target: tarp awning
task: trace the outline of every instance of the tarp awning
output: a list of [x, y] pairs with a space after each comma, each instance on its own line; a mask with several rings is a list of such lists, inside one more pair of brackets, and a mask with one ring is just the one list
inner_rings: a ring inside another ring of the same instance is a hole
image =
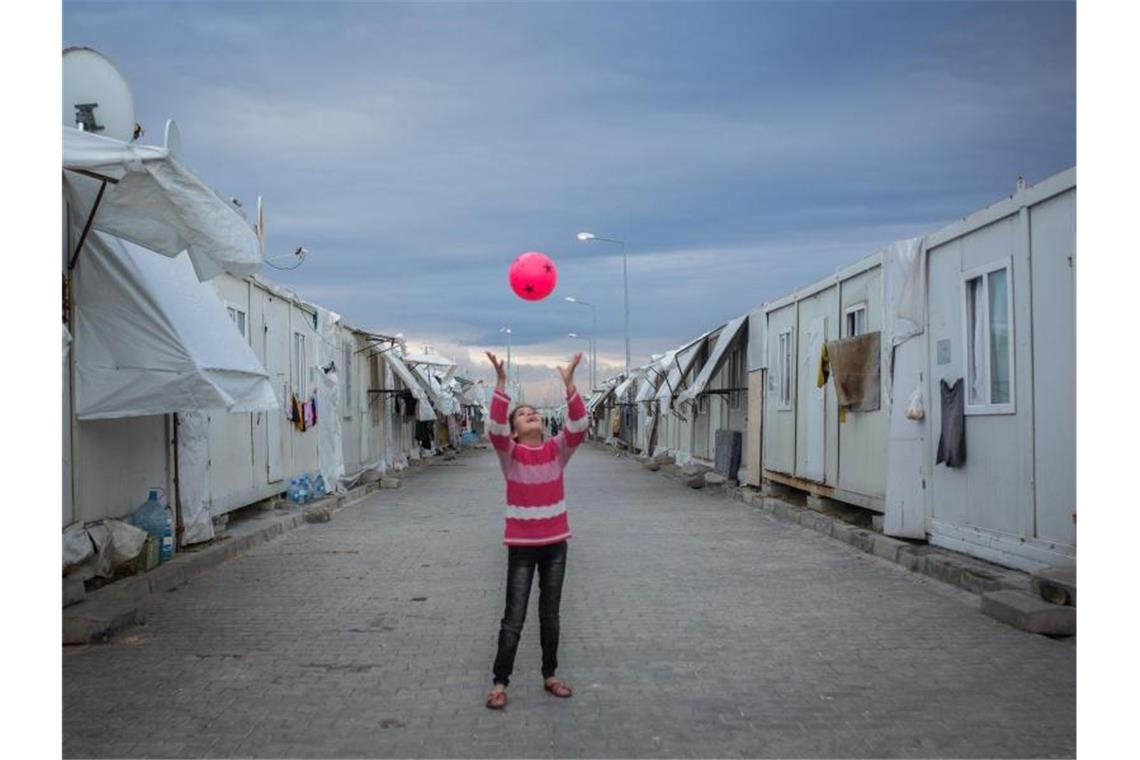
[[262, 261], [258, 239], [252, 228], [234, 208], [173, 157], [168, 149], [132, 144], [65, 126], [63, 130], [63, 164], [66, 195], [74, 207], [80, 228], [89, 216], [100, 186], [99, 180], [90, 178], [92, 174], [118, 181], [107, 185], [91, 227], [172, 258], [186, 250], [199, 280], [209, 280], [225, 271], [240, 277], [259, 271]]
[[631, 374], [631, 376], [622, 381], [614, 390], [614, 394], [620, 402], [630, 387], [639, 377], [635, 374]]
[[677, 398], [678, 403], [689, 401], [703, 393], [709, 382], [720, 368], [728, 354], [728, 349], [737, 339], [746, 326], [749, 315], [745, 314], [730, 321], [721, 331], [708, 359], [690, 386], [679, 394]]
[[595, 408], [613, 393], [614, 389], [620, 381], [620, 377], [614, 377], [604, 381], [602, 387], [594, 392], [586, 404], [588, 412], [592, 413]]
[[656, 397], [659, 403], [662, 412], [670, 408], [672, 400], [675, 394], [680, 392], [681, 384], [690, 371], [703, 345], [713, 331], [708, 331], [691, 343], [681, 347], [673, 352], [673, 360], [668, 369], [667, 375], [658, 389]]
[[421, 421], [436, 420], [436, 415], [432, 408], [431, 401], [422, 384], [412, 373], [395, 350], [391, 349], [383, 352], [382, 354], [389, 365], [403, 383], [412, 393], [417, 400], [417, 419]]
[[[459, 409], [459, 404], [450, 389], [443, 384], [440, 379], [432, 371], [430, 367], [418, 363], [411, 366], [412, 370], [420, 379], [427, 391], [432, 404], [439, 415], [446, 416], [458, 413]], [[410, 364], [408, 355], [401, 358], [406, 364]]]
[[649, 365], [635, 400], [639, 403], [651, 402], [656, 396], [659, 384], [673, 362], [676, 351], [671, 349], [663, 356]]
[[284, 408], [276, 397], [268, 375], [211, 287], [199, 281], [187, 256], [166, 257], [101, 232], [90, 233], [82, 266], [77, 268], [74, 280], [74, 314], [76, 377], [76, 415], [81, 419], [102, 419], [218, 409], [234, 412], [250, 412]]

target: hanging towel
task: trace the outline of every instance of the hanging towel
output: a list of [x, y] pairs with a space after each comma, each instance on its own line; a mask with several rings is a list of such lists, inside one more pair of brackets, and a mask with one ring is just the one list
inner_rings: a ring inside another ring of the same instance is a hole
[[964, 381], [960, 378], [951, 387], [944, 379], [940, 381], [941, 401], [941, 431], [937, 450], [936, 463], [943, 463], [952, 468], [962, 467], [966, 461], [965, 417], [964, 413], [965, 401]]
[[880, 357], [881, 334], [877, 331], [850, 338], [827, 342], [828, 363], [839, 406], [854, 411], [874, 411], [880, 408]]
[[307, 401], [302, 404], [303, 422], [302, 430], [306, 430], [312, 427], [315, 423], [315, 404], [311, 401]]
[[823, 387], [827, 382], [830, 376], [830, 367], [828, 355], [828, 347], [827, 342], [823, 342], [821, 346], [821, 353], [819, 367], [817, 377], [817, 387]]
[[295, 394], [291, 394], [291, 418], [296, 429], [303, 432], [305, 430], [304, 423], [304, 416], [302, 406], [299, 400]]

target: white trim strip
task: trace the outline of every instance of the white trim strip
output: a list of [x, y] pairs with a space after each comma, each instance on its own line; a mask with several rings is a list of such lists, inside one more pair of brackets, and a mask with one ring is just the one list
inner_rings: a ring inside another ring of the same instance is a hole
[[509, 437], [511, 430], [510, 426], [505, 423], [499, 423], [492, 419], [487, 421], [487, 429], [490, 434], [505, 437]]
[[511, 545], [549, 544], [558, 543], [559, 541], [567, 539], [571, 537], [571, 532], [566, 532], [555, 536], [535, 539], [509, 538], [505, 538], [504, 543]]
[[549, 519], [560, 515], [566, 513], [567, 509], [564, 501], [560, 501], [553, 505], [538, 507], [519, 507], [510, 505], [506, 506], [506, 515], [507, 519], [528, 520]]
[[589, 426], [589, 418], [585, 415], [576, 419], [567, 419], [565, 426], [566, 432], [579, 433], [586, 431]]

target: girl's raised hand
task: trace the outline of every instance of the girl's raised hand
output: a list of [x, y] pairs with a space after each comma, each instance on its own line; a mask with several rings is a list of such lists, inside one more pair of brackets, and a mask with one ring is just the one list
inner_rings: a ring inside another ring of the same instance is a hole
[[496, 370], [497, 380], [500, 382], [506, 382], [506, 377], [504, 365], [504, 361], [500, 359], [494, 354], [488, 351], [486, 355]]
[[576, 368], [582, 357], [582, 353], [577, 351], [571, 358], [567, 367], [558, 366], [557, 368], [565, 385], [569, 388], [573, 383], [573, 378]]

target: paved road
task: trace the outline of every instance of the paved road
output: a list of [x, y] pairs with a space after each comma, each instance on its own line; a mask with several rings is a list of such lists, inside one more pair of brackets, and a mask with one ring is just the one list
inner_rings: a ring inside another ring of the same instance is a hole
[[843, 757], [1073, 756], [1075, 752], [1075, 646], [1020, 632], [980, 615], [975, 598], [724, 498], [696, 492], [598, 450], [582, 448], [567, 473], [573, 539], [563, 597], [561, 673], [578, 691], [572, 700], [559, 701], [542, 692], [535, 597], [528, 616], [506, 712], [484, 709], [506, 578], [499, 505], [503, 488], [495, 457], [486, 451], [435, 465], [395, 491], [384, 491], [339, 513], [332, 523], [304, 527], [219, 567], [158, 601], [147, 625], [108, 645], [64, 650], [64, 757], [719, 756]]

